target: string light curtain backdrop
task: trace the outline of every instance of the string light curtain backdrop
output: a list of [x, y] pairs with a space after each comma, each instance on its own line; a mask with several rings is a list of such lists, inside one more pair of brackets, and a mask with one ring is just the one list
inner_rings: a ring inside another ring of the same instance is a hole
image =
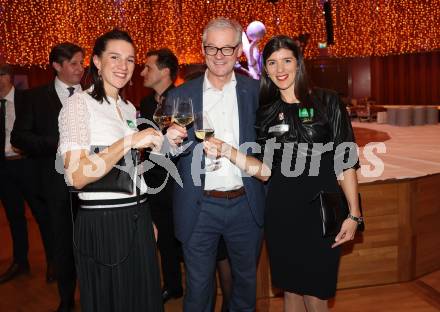
[[[281, 0], [277, 1], [257, 0], [69, 0], [0, 0], [0, 52], [4, 61], [12, 64], [45, 66], [52, 46], [60, 42], [69, 41], [74, 42], [84, 47], [89, 55], [95, 38], [114, 27], [118, 27], [128, 31], [132, 35], [137, 47], [137, 62], [142, 63], [145, 58], [144, 54], [147, 50], [162, 47], [169, 47], [177, 54], [181, 63], [198, 63], [203, 61], [200, 54], [201, 44], [201, 33], [204, 25], [212, 18], [222, 16], [237, 19], [245, 28], [252, 20], [258, 20], [266, 24], [267, 34], [263, 43], [273, 35], [280, 33], [295, 36], [308, 33], [310, 37], [305, 53], [309, 59], [319, 55], [318, 43], [326, 41], [325, 19], [323, 13], [324, 0]], [[351, 57], [410, 53], [436, 50], [440, 48], [440, 0], [374, 0], [368, 1], [332, 0], [331, 5], [334, 33], [334, 44], [328, 47], [330, 55], [338, 57]]]

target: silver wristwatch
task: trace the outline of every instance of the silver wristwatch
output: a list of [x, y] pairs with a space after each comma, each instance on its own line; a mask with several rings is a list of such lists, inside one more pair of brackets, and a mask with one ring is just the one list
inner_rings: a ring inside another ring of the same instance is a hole
[[364, 222], [364, 218], [362, 216], [358, 217], [356, 217], [350, 214], [348, 214], [348, 218], [349, 218], [354, 221], [358, 223], [358, 225], [362, 224]]

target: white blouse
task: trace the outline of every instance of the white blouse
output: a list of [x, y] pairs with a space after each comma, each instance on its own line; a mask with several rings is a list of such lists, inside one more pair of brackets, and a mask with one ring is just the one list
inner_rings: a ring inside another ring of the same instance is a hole
[[[61, 110], [58, 121], [59, 125], [60, 139], [58, 151], [63, 156], [68, 151], [79, 150], [81, 149], [90, 150], [92, 146], [110, 146], [118, 140], [137, 131], [136, 118], [136, 108], [129, 102], [124, 102], [120, 97], [116, 100], [107, 96], [108, 102], [104, 99], [102, 103], [100, 103], [89, 95], [91, 89], [81, 92], [77, 92], [71, 96]], [[136, 196], [134, 187], [134, 193], [130, 194], [107, 192], [87, 192], [79, 193], [79, 198], [85, 200], [114, 199], [131, 197]], [[143, 178], [141, 178], [141, 194], [147, 193], [147, 187]], [[118, 113], [117, 106], [122, 114], [122, 121]]]

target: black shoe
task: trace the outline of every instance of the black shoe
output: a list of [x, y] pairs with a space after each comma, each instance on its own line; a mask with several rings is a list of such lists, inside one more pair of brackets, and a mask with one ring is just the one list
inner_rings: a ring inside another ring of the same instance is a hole
[[52, 263], [48, 263], [47, 267], [46, 276], [46, 281], [47, 283], [51, 283], [57, 280], [56, 279], [56, 278], [54, 266]]
[[74, 310], [74, 301], [68, 302], [69, 303], [65, 302], [62, 301], [56, 311], [57, 312], [73, 312]]
[[165, 288], [164, 290], [163, 288], [162, 295], [163, 303], [165, 304], [168, 300], [173, 299], [181, 298], [183, 295], [183, 290], [181, 289], [177, 291], [171, 291]]
[[16, 277], [17, 276], [25, 274], [29, 274], [30, 270], [29, 269], [29, 265], [24, 265], [13, 262], [10, 267], [6, 270], [6, 272], [1, 275], [0, 276], [0, 284], [8, 281]]

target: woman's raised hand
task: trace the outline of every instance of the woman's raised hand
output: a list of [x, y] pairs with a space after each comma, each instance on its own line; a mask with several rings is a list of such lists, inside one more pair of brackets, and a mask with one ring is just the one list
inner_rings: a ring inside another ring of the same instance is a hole
[[210, 137], [210, 138], [206, 140], [203, 142], [204, 146], [204, 150], [207, 156], [211, 158], [216, 158], [225, 157], [229, 158], [231, 151], [232, 147], [228, 144], [221, 140], [214, 137]]
[[166, 134], [166, 136], [171, 144], [176, 147], [176, 146], [180, 145], [187, 136], [187, 129], [174, 123], [169, 127], [168, 128]]
[[154, 151], [158, 151], [161, 149], [163, 142], [164, 138], [161, 132], [152, 128], [147, 128], [147, 129], [134, 133], [132, 137], [132, 147], [135, 148], [139, 149], [144, 148], [150, 148]]

